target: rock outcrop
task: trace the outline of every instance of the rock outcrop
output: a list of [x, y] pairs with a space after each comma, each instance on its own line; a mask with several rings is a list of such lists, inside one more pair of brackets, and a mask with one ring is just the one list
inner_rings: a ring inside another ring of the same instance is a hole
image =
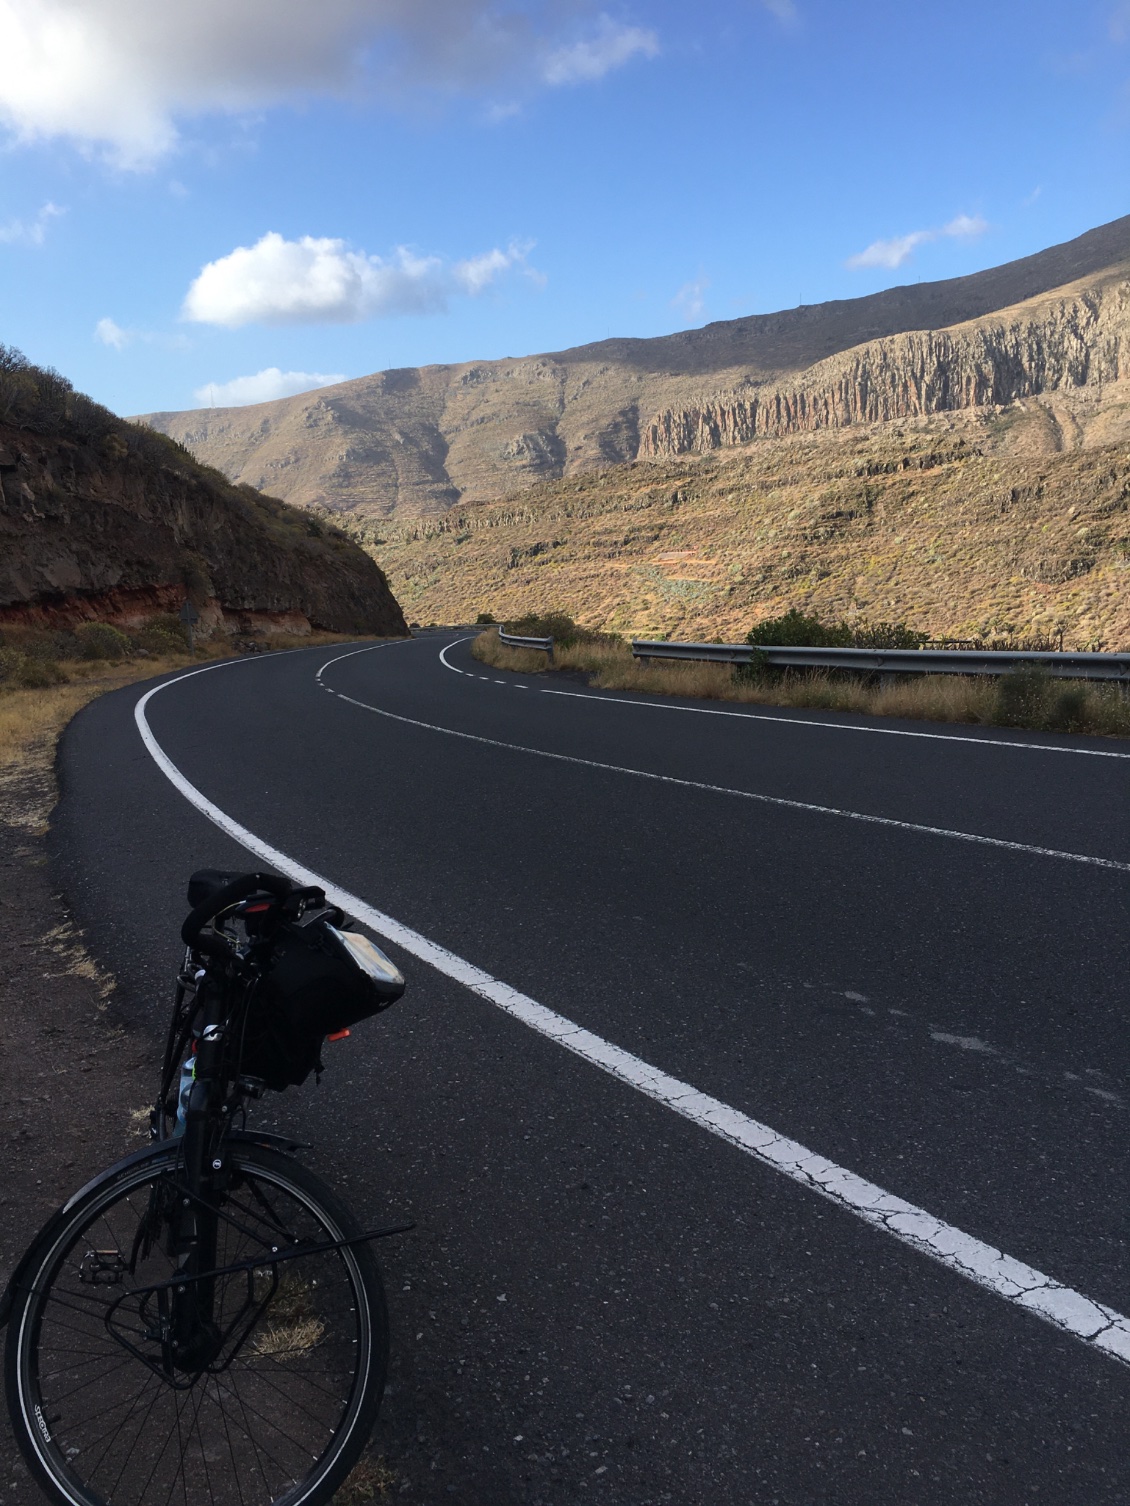
[[938, 331], [918, 331], [864, 344], [849, 353], [814, 365], [795, 383], [759, 387], [719, 395], [657, 414], [643, 427], [639, 453], [646, 458], [668, 457], [745, 444], [755, 439], [861, 424], [922, 417], [953, 410], [1006, 405], [1019, 399], [1115, 383], [1130, 374], [1130, 277], [1112, 277], [1035, 306], [1027, 305], [999, 316]]

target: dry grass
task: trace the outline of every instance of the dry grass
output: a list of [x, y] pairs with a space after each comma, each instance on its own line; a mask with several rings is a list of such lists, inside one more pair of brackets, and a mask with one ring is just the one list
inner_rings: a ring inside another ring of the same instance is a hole
[[55, 741], [65, 726], [83, 706], [105, 692], [166, 672], [190, 662], [187, 655], [133, 660], [118, 665], [78, 664], [67, 666], [72, 682], [44, 689], [14, 689], [0, 693], [0, 770], [12, 768], [53, 749]]
[[[278, 1287], [270, 1301], [267, 1315], [270, 1320], [266, 1327], [257, 1330], [251, 1340], [251, 1347], [259, 1354], [279, 1361], [307, 1354], [320, 1343], [325, 1333], [325, 1325], [315, 1310], [311, 1285], [293, 1272], [287, 1272], [280, 1277]], [[269, 1291], [273, 1278], [268, 1268], [256, 1273], [257, 1285]]]
[[[632, 658], [629, 643], [604, 641], [592, 643], [582, 642], [555, 650], [554, 668], [590, 672], [595, 688], [643, 693], [955, 723], [1030, 727], [1095, 735], [1130, 736], [1130, 702], [1115, 687], [1075, 681], [1038, 682], [1027, 699], [1002, 679], [953, 675], [919, 676], [882, 683], [847, 674], [812, 670], [754, 679], [737, 675], [730, 666], [710, 663], [652, 661], [649, 665]], [[499, 645], [495, 629], [475, 640], [471, 652], [492, 667], [532, 672], [526, 664], [511, 661], [529, 654]]]
[[357, 1506], [361, 1503], [386, 1498], [397, 1484], [397, 1477], [382, 1457], [365, 1456], [360, 1461], [334, 1496], [333, 1501], [339, 1506]]
[[546, 654], [540, 651], [509, 648], [499, 642], [498, 628], [491, 628], [473, 640], [472, 653], [475, 658], [490, 667], [505, 669], [527, 674], [533, 674], [546, 671], [548, 667]]
[[312, 1317], [281, 1324], [274, 1324], [255, 1334], [250, 1345], [259, 1354], [279, 1361], [307, 1354], [317, 1346], [325, 1334], [325, 1326], [319, 1318]]

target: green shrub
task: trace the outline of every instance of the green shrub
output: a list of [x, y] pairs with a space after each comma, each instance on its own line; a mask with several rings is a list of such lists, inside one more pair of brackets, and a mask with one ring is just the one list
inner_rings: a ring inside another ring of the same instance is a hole
[[17, 682], [20, 671], [25, 661], [24, 655], [14, 648], [8, 647], [0, 647], [0, 684], [10, 685]]
[[1025, 666], [1010, 671], [999, 678], [993, 720], [998, 725], [1038, 728], [1046, 725], [1050, 709], [1052, 685], [1051, 677], [1041, 668]]
[[568, 615], [562, 612], [550, 612], [543, 614], [530, 614], [516, 621], [504, 624], [506, 631], [519, 636], [542, 637], [553, 637], [556, 644], [566, 648], [586, 635]]
[[61, 659], [72, 659], [79, 656], [78, 645], [73, 634], [64, 630], [42, 629], [34, 629], [23, 633], [17, 640], [20, 650], [26, 657], [42, 661], [57, 661]]
[[779, 681], [784, 671], [771, 665], [768, 656], [762, 649], [755, 647], [748, 662], [734, 665], [732, 673], [735, 680], [752, 682]]
[[493, 615], [488, 611], [480, 612], [476, 618], [476, 625], [480, 625], [485, 626], [494, 625], [496, 620]]
[[108, 624], [94, 622], [82, 624], [75, 629], [74, 636], [77, 642], [80, 656], [85, 659], [98, 659], [115, 660], [128, 657], [131, 650], [130, 639], [125, 633]]
[[16, 673], [15, 680], [19, 687], [33, 689], [44, 689], [55, 685], [67, 683], [68, 677], [57, 661], [23, 657], [23, 661]]
[[163, 634], [169, 638], [175, 639], [179, 650], [188, 649], [188, 627], [173, 613], [156, 614], [145, 621], [140, 632], [154, 632]]
[[928, 641], [929, 635], [909, 628], [905, 622], [893, 623], [881, 621], [874, 624], [860, 623], [852, 632], [852, 642], [855, 647], [874, 649], [896, 649], [917, 650]]
[[173, 633], [164, 628], [144, 628], [134, 635], [133, 640], [137, 647], [148, 653], [162, 656], [185, 653], [187, 646], [182, 635], [178, 633]]
[[851, 647], [874, 649], [919, 649], [928, 639], [930, 635], [910, 628], [905, 622], [859, 623], [854, 629], [844, 622], [836, 624], [825, 623], [817, 615], [808, 616], [794, 608], [780, 617], [768, 619], [756, 625], [747, 636], [747, 643], [762, 646]]
[[1045, 723], [1049, 730], [1076, 732], [1088, 730], [1091, 722], [1088, 689], [1085, 684], [1069, 683], [1055, 693], [1047, 712]]
[[852, 632], [845, 623], [832, 625], [823, 623], [817, 616], [806, 616], [794, 607], [779, 618], [767, 619], [756, 625], [747, 635], [747, 643], [758, 646], [848, 647], [852, 645]]

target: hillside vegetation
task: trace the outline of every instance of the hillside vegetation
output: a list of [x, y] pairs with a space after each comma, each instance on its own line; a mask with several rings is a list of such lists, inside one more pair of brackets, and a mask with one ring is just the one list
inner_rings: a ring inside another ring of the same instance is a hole
[[741, 639], [756, 620], [798, 607], [836, 621], [899, 619], [932, 636], [989, 637], [1063, 632], [1067, 645], [1130, 649], [1130, 445], [1124, 442], [1063, 452], [1051, 446], [1054, 415], [1038, 401], [927, 419], [755, 441], [745, 448], [627, 466], [534, 487], [520, 497], [460, 507], [446, 515], [387, 531], [378, 552], [411, 619], [468, 622], [481, 610], [507, 621], [552, 605], [591, 628], [694, 639]]

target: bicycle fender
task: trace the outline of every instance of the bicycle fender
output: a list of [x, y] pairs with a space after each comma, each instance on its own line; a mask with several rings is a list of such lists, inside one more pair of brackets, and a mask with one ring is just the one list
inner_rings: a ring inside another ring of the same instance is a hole
[[148, 1159], [167, 1154], [174, 1144], [169, 1141], [153, 1143], [120, 1159], [93, 1177], [70, 1197], [59, 1212], [67, 1213], [82, 1199], [122, 1171]]
[[291, 1137], [264, 1131], [230, 1130], [225, 1137], [225, 1143], [232, 1141], [257, 1144], [291, 1155], [301, 1150], [312, 1148], [309, 1142], [300, 1142]]
[[0, 1327], [6, 1326], [10, 1320], [16, 1296], [32, 1257], [38, 1248], [39, 1240], [38, 1235], [27, 1248], [11, 1275], [2, 1296], [0, 1296]]
[[[61, 1208], [60, 1213], [69, 1212], [79, 1201], [124, 1170], [149, 1159], [176, 1149], [178, 1143], [174, 1140], [166, 1140], [152, 1143], [138, 1151], [128, 1154], [100, 1172], [76, 1191]], [[288, 1153], [310, 1147], [289, 1137], [267, 1132], [230, 1130], [224, 1140], [259, 1144]], [[53, 1215], [50, 1224], [57, 1215]]]

